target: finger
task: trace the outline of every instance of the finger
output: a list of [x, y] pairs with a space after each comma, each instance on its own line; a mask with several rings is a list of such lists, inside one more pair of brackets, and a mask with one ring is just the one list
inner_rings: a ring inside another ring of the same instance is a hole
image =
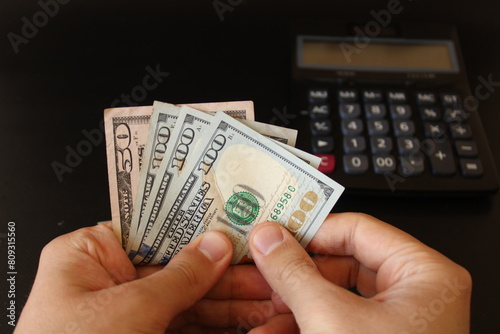
[[281, 314], [272, 318], [263, 325], [255, 328], [248, 333], [250, 334], [289, 334], [300, 333], [299, 329], [292, 314]]
[[197, 325], [187, 325], [183, 327], [175, 330], [169, 330], [164, 333], [166, 334], [239, 334], [246, 333], [234, 328], [216, 328]]
[[[136, 271], [126, 255], [112, 230], [110, 224], [104, 224], [80, 229], [55, 239], [45, 246], [41, 254], [39, 272], [41, 277], [50, 277], [50, 281], [58, 285], [63, 281], [72, 281], [74, 286], [80, 286], [92, 290], [98, 290], [133, 280], [137, 277]], [[83, 269], [89, 272], [102, 272], [102, 274], [90, 277], [80, 274]]]
[[278, 314], [271, 300], [260, 301], [254, 300], [220, 300], [202, 299], [186, 311], [179, 314], [169, 325], [169, 329], [178, 329], [188, 324], [192, 324], [204, 326], [224, 328], [230, 327], [248, 330], [256, 326], [260, 326], [270, 319]]
[[376, 277], [377, 273], [372, 271], [358, 261], [354, 257], [348, 256], [313, 256], [312, 258], [322, 276], [331, 282], [346, 289], [356, 287], [360, 294], [365, 297], [371, 297], [376, 294]]
[[143, 265], [139, 266], [136, 266], [137, 276], [137, 278], [143, 278], [153, 274], [157, 272], [162, 270], [165, 266], [163, 265]]
[[230, 266], [224, 275], [211, 291], [205, 296], [206, 298], [219, 299], [270, 299], [272, 290], [264, 278], [255, 265], [248, 264], [244, 265], [240, 265]]
[[149, 316], [158, 330], [164, 330], [169, 322], [174, 316], [190, 307], [211, 289], [224, 273], [228, 266], [232, 256], [232, 244], [226, 236], [219, 232], [206, 232], [185, 247], [161, 270], [142, 279], [130, 282], [127, 287], [128, 296], [123, 297], [124, 303], [134, 299], [134, 307], [139, 309], [127, 311]]
[[359, 263], [356, 259], [350, 256], [336, 256], [322, 255], [320, 256], [316, 255], [311, 258], [322, 275], [324, 277], [329, 281], [337, 285], [347, 289], [356, 286], [358, 281]]
[[327, 313], [314, 311], [327, 307], [332, 307], [340, 305], [346, 310], [350, 308], [343, 305], [348, 305], [347, 298], [352, 298], [351, 293], [347, 296], [348, 291], [332, 284], [323, 277], [308, 254], [293, 237], [281, 226], [275, 223], [261, 223], [254, 228], [249, 238], [249, 245], [252, 257], [265, 278], [272, 288], [286, 305], [292, 310], [299, 324], [305, 324], [304, 330], [310, 326], [325, 323], [331, 320], [324, 318]]
[[[85, 319], [89, 319], [95, 316], [102, 306], [113, 299], [112, 294], [106, 294], [108, 288], [116, 288], [119, 283], [127, 282], [136, 277], [135, 269], [125, 253], [109, 225], [103, 224], [101, 225], [80, 229], [71, 233], [58, 237], [45, 246], [40, 257], [40, 263], [32, 291], [23, 310], [23, 315], [19, 324], [21, 328], [27, 324], [37, 324], [42, 328], [52, 328], [51, 332], [62, 332], [57, 327], [70, 321], [62, 321], [69, 315], [61, 314], [52, 314], [51, 310], [57, 309], [64, 310], [74, 310]], [[88, 305], [96, 305], [97, 300], [97, 309], [93, 309]], [[55, 315], [60, 321], [51, 321]]]
[[371, 216], [359, 213], [341, 213], [339, 214], [330, 214], [324, 222], [306, 249], [311, 252], [318, 254], [322, 254], [342, 256], [353, 256], [357, 259], [371, 268], [376, 270], [384, 260], [398, 250], [401, 246], [409, 243], [420, 243], [415, 239], [402, 231]]
[[289, 307], [288, 307], [277, 293], [273, 291], [271, 298], [272, 301], [275, 308], [278, 312], [279, 313], [283, 314], [286, 313], [292, 313], [292, 312]]
[[421, 269], [421, 265], [432, 266], [441, 270], [443, 265], [452, 265], [451, 261], [436, 251], [426, 246], [408, 234], [388, 224], [368, 215], [356, 213], [342, 213], [340, 214], [331, 214], [325, 221], [307, 248], [308, 251], [318, 254], [326, 254], [346, 256], [352, 256], [362, 264], [370, 272], [377, 273], [377, 291], [384, 290], [402, 278], [410, 276]]

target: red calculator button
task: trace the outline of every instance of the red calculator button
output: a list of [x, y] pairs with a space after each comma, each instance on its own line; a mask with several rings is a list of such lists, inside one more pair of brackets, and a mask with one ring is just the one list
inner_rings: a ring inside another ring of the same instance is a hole
[[335, 169], [335, 156], [331, 154], [318, 154], [315, 156], [317, 156], [321, 158], [321, 162], [319, 166], [318, 170], [326, 174], [332, 173]]

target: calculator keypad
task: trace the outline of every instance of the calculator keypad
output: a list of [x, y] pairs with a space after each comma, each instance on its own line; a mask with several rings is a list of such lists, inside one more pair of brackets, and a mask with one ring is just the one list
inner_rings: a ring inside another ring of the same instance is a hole
[[[449, 177], [459, 173], [465, 177], [480, 177], [484, 173], [471, 127], [467, 122], [467, 116], [460, 104], [461, 98], [459, 94], [452, 92], [420, 91], [408, 91], [400, 89], [357, 89], [349, 88], [331, 89], [322, 87], [308, 90], [308, 110], [310, 122], [312, 152], [323, 158], [320, 170], [329, 174], [339, 167], [347, 174], [364, 174], [370, 171], [376, 174], [398, 173], [404, 176], [419, 176], [427, 170], [439, 177]], [[342, 142], [334, 142], [334, 138], [339, 134]]]

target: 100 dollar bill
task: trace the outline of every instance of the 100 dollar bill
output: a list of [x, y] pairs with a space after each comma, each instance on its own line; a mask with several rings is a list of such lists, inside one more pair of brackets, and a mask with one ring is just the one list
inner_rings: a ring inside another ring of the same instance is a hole
[[142, 261], [142, 257], [137, 257], [137, 251], [143, 247], [144, 242], [148, 237], [161, 238], [167, 237], [166, 235], [167, 229], [161, 229], [155, 228], [154, 224], [160, 214], [160, 210], [164, 207], [165, 203], [170, 204], [169, 200], [173, 198], [175, 194], [172, 188], [176, 181], [182, 174], [187, 161], [193, 156], [193, 152], [197, 144], [204, 134], [206, 129], [209, 127], [214, 116], [185, 106], [182, 106], [176, 126], [172, 134], [173, 141], [169, 148], [165, 154], [165, 158], [157, 173], [158, 177], [151, 192], [151, 195], [140, 223], [137, 235], [128, 253], [130, 258], [136, 263]]
[[[121, 241], [123, 248], [127, 247], [134, 206], [138, 191], [140, 167], [143, 159], [150, 152], [145, 152], [149, 131], [149, 123], [153, 110], [153, 106], [143, 106], [139, 107], [131, 107], [109, 108], [104, 111], [108, 172], [113, 229], [117, 237]], [[228, 102], [200, 103], [194, 105], [200, 108], [209, 111], [215, 108], [230, 115], [248, 119], [254, 119], [253, 101], [232, 101]]]
[[224, 232], [233, 241], [234, 253], [232, 263], [237, 263], [249, 257], [247, 238], [254, 225], [266, 221], [276, 221], [291, 231], [303, 246], [307, 245], [343, 191], [343, 187], [278, 145], [238, 122], [223, 115], [217, 115], [206, 135], [207, 140], [199, 145], [195, 154], [198, 159], [190, 161], [183, 176], [180, 180], [170, 207], [161, 218], [162, 228], [167, 230], [177, 221], [177, 227], [170, 240], [159, 238], [147, 240], [140, 251], [143, 263], [165, 263], [196, 236], [204, 230], [218, 230]]
[[153, 111], [149, 127], [149, 131], [145, 151], [144, 165], [140, 173], [138, 190], [131, 221], [129, 237], [125, 251], [129, 251], [135, 238], [139, 228], [139, 223], [146, 207], [149, 196], [153, 187], [157, 172], [159, 170], [164, 155], [167, 151], [173, 130], [181, 107], [166, 103], [155, 102], [153, 106]]
[[198, 103], [182, 104], [195, 109], [204, 112], [212, 113], [221, 111], [225, 113], [234, 118], [241, 119], [249, 120], [253, 121], [255, 119], [254, 112], [254, 106], [253, 101], [240, 101], [218, 102]]
[[[183, 105], [179, 117], [178, 122], [171, 135], [174, 141], [165, 154], [165, 163], [162, 163], [156, 174], [160, 176], [151, 191], [151, 200], [145, 208], [136, 234], [126, 251], [135, 264], [143, 261], [143, 251], [137, 256], [146, 238], [157, 240], [152, 242], [169, 242], [179, 222], [175, 220], [172, 225], [164, 226], [157, 221], [162, 211], [168, 210], [172, 200], [175, 196], [175, 182], [181, 175], [188, 160], [193, 158], [193, 152], [199, 141], [204, 136], [204, 132], [209, 126], [214, 118], [215, 113], [205, 113]], [[281, 143], [287, 143], [296, 144], [297, 131], [263, 123], [235, 118], [240, 122], [251, 127], [266, 136], [277, 139]], [[143, 170], [141, 174], [147, 172]]]

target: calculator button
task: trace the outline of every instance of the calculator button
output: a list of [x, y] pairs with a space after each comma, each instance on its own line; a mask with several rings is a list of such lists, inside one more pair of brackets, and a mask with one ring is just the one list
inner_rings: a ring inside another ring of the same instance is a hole
[[393, 123], [394, 127], [394, 131], [396, 136], [411, 136], [414, 134], [415, 130], [415, 126], [413, 121], [405, 120], [395, 120]]
[[309, 89], [308, 94], [308, 98], [310, 103], [319, 103], [319, 104], [327, 102], [329, 98], [328, 90], [326, 89]]
[[390, 105], [390, 109], [391, 117], [394, 119], [408, 119], [410, 118], [412, 113], [409, 105], [404, 104], [402, 105]]
[[428, 138], [434, 138], [434, 139], [438, 138], [442, 138], [446, 133], [446, 129], [443, 123], [424, 123], [424, 135]]
[[330, 120], [317, 120], [315, 121], [311, 121], [311, 131], [313, 135], [327, 135], [331, 133], [332, 131], [332, 124]]
[[416, 95], [417, 103], [421, 105], [431, 105], [436, 103], [436, 96], [434, 93], [428, 92], [418, 92]]
[[346, 119], [342, 120], [341, 125], [342, 133], [347, 136], [352, 136], [357, 135], [363, 132], [363, 122], [359, 119]]
[[344, 171], [349, 174], [358, 174], [365, 173], [368, 169], [369, 165], [368, 164], [368, 159], [366, 155], [346, 155], [343, 157], [344, 167]]
[[372, 102], [378, 102], [382, 101], [383, 97], [382, 92], [381, 90], [364, 90], [363, 93], [363, 99], [364, 101], [369, 103]]
[[455, 144], [455, 148], [457, 152], [457, 154], [461, 157], [473, 157], [477, 156], [478, 153], [477, 146], [474, 141], [456, 141]]
[[390, 155], [374, 155], [373, 158], [373, 162], [374, 170], [376, 174], [383, 174], [395, 171], [396, 167], [396, 161], [394, 157]]
[[465, 177], [479, 177], [483, 175], [483, 167], [481, 161], [477, 159], [460, 159], [460, 165], [462, 173]]
[[366, 104], [365, 107], [366, 118], [381, 118], [385, 117], [386, 113], [386, 108], [384, 104]]
[[360, 117], [361, 113], [361, 109], [359, 103], [340, 103], [339, 106], [339, 110], [341, 118], [356, 118]]
[[371, 150], [373, 154], [389, 153], [392, 150], [393, 146], [392, 138], [388, 137], [372, 137], [370, 138]]
[[455, 163], [450, 143], [448, 141], [441, 143], [435, 143], [435, 148], [429, 155], [432, 171], [436, 175], [440, 175], [447, 176], [455, 174], [456, 170]]
[[441, 112], [438, 107], [432, 106], [427, 106], [425, 107], [420, 107], [420, 114], [423, 121], [440, 121], [442, 116]]
[[398, 150], [401, 155], [407, 155], [411, 153], [420, 149], [420, 143], [418, 139], [414, 137], [398, 137], [397, 140]]
[[309, 111], [310, 117], [314, 119], [327, 118], [330, 116], [330, 109], [328, 104], [322, 104], [318, 105], [314, 104], [309, 106]]
[[339, 102], [354, 102], [358, 100], [358, 95], [356, 90], [350, 89], [340, 89], [338, 92], [338, 98]]
[[388, 91], [387, 96], [387, 101], [391, 104], [393, 104], [398, 103], [396, 104], [406, 103], [407, 101], [407, 96], [405, 92], [403, 91]]
[[472, 132], [469, 124], [453, 124], [450, 126], [450, 130], [453, 138], [458, 139], [468, 139], [472, 137]]
[[419, 153], [412, 153], [414, 154], [400, 156], [399, 161], [400, 159], [400, 171], [403, 176], [413, 176], [422, 174], [424, 171], [424, 160], [423, 156]]
[[343, 147], [345, 152], [350, 153], [359, 153], [363, 152], [366, 148], [366, 142], [364, 137], [358, 136], [349, 136], [343, 138]]
[[454, 122], [463, 122], [467, 117], [464, 111], [464, 110], [456, 108], [453, 109], [449, 108], [445, 110], [444, 117], [444, 121], [449, 123]]
[[318, 154], [326, 153], [330, 153], [333, 151], [334, 145], [333, 138], [328, 136], [325, 136], [321, 137], [316, 137], [312, 139], [312, 147], [313, 153]]
[[441, 94], [441, 101], [444, 106], [460, 106], [461, 104], [461, 99], [459, 94], [451, 93], [443, 93], [445, 94]]
[[387, 120], [381, 119], [383, 120], [368, 120], [368, 131], [370, 135], [384, 135], [388, 133], [389, 131], [389, 124]]
[[335, 156], [331, 154], [317, 154], [318, 157], [321, 158], [321, 162], [318, 168], [319, 171], [323, 173], [328, 174], [332, 173], [335, 169]]

